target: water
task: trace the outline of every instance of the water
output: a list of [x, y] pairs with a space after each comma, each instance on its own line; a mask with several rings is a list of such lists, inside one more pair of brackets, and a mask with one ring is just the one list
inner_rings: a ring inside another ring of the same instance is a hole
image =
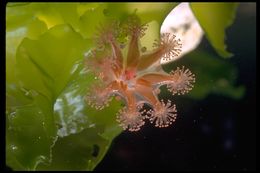
[[[106, 156], [94, 170], [198, 170], [256, 170], [256, 69], [256, 11], [254, 5], [243, 4], [239, 7], [237, 16], [234, 25], [227, 30], [227, 40], [228, 50], [236, 55], [229, 60], [222, 61], [228, 61], [237, 68], [237, 78], [234, 86], [244, 85], [245, 89], [245, 95], [239, 100], [233, 99], [225, 95], [216, 93], [208, 95], [206, 98], [199, 101], [185, 97], [179, 97], [175, 99], [178, 109], [179, 114], [175, 124], [168, 128], [162, 129], [155, 128], [148, 123], [137, 133], [124, 132], [115, 139], [113, 144]], [[204, 37], [198, 49], [205, 49], [212, 54], [216, 53]], [[219, 81], [220, 86], [226, 86], [228, 82], [224, 79]]]

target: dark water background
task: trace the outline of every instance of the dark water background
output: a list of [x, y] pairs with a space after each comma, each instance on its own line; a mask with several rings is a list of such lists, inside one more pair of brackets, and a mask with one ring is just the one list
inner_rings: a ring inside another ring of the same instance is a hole
[[[124, 132], [115, 139], [108, 153], [96, 168], [95, 170], [196, 170], [256, 170], [256, 3], [241, 3], [238, 9], [237, 15], [233, 25], [227, 31], [227, 40], [228, 50], [235, 54], [233, 58], [228, 60], [238, 68], [238, 76], [237, 85], [243, 85], [247, 88], [244, 97], [238, 101], [221, 95], [211, 94], [205, 99], [201, 101], [196, 101], [183, 97], [182, 106], [177, 109], [181, 112], [181, 116], [175, 124], [168, 128], [162, 129], [155, 128], [148, 123], [137, 133]], [[204, 38], [199, 47], [210, 49], [209, 43]]]

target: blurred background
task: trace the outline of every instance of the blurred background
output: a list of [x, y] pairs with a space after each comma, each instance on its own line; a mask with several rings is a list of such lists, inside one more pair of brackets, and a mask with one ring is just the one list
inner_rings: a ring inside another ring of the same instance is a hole
[[[228, 46], [227, 50], [234, 54], [233, 58], [227, 59], [219, 58], [204, 36], [198, 48], [177, 61], [165, 66], [165, 70], [170, 69], [183, 65], [187, 66], [190, 70], [196, 74], [196, 82], [193, 90], [189, 95], [173, 97], [179, 113], [175, 124], [168, 128], [155, 128], [149, 122], [137, 133], [124, 132], [115, 138], [110, 149], [104, 158], [94, 170], [100, 170], [256, 170], [256, 7], [255, 3], [241, 3], [238, 8], [237, 15], [233, 25], [227, 29], [226, 42]], [[227, 82], [232, 82], [233, 89], [228, 86]], [[163, 97], [171, 97], [165, 92]], [[227, 78], [220, 79], [221, 74]], [[205, 80], [209, 83], [205, 87]]]

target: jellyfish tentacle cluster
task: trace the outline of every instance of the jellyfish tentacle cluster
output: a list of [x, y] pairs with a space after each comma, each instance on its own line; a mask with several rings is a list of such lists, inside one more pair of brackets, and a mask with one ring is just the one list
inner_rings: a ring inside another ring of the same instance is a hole
[[[142, 24], [140, 20], [136, 15], [131, 15], [126, 22], [122, 23], [116, 22], [112, 22], [99, 28], [98, 33], [95, 37], [96, 45], [86, 57], [85, 63], [88, 70], [94, 74], [98, 82], [89, 87], [85, 97], [86, 103], [97, 110], [101, 110], [108, 106], [113, 96], [118, 96], [125, 106], [118, 111], [116, 119], [124, 130], [137, 131], [145, 124], [145, 119], [148, 119], [151, 123], [160, 128], [167, 127], [173, 123], [176, 119], [177, 113], [176, 105], [169, 100], [159, 100], [160, 87], [164, 84], [172, 95], [186, 94], [192, 89], [195, 81], [195, 75], [188, 69], [184, 67], [173, 70], [169, 73], [166, 72], [161, 68], [160, 59], [170, 60], [179, 55], [181, 51], [181, 41], [175, 35], [168, 33], [161, 34], [160, 40], [155, 40], [154, 49], [150, 51], [144, 51], [140, 44], [140, 38], [143, 37], [148, 26], [146, 24]], [[126, 46], [122, 46], [122, 44], [119, 40], [124, 34], [127, 40]], [[148, 105], [148, 109], [143, 105]]]

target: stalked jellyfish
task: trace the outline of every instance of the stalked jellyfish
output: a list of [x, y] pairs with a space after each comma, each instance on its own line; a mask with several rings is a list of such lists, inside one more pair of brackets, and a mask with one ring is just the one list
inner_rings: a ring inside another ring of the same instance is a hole
[[[117, 115], [117, 121], [124, 130], [137, 131], [145, 124], [145, 119], [149, 119], [156, 127], [167, 127], [173, 123], [176, 119], [177, 113], [176, 105], [169, 100], [159, 100], [158, 96], [162, 85], [166, 85], [168, 89], [173, 95], [178, 94], [185, 94], [191, 90], [195, 81], [195, 76], [189, 70], [182, 67], [172, 71], [168, 74], [161, 68], [160, 59], [170, 60], [180, 54], [181, 50], [181, 46], [180, 39], [176, 39], [176, 36], [168, 33], [162, 34], [160, 40], [155, 41], [153, 50], [149, 51], [144, 48], [140, 47], [140, 38], [143, 37], [148, 26], [140, 23], [140, 19], [135, 15], [131, 15], [128, 19], [126, 23], [112, 22], [99, 28], [99, 33], [95, 36], [96, 48], [86, 55], [86, 68], [95, 75], [96, 81], [89, 89], [85, 97], [86, 103], [98, 110], [100, 110], [108, 106], [113, 96], [116, 96], [117, 100], [121, 100], [125, 103], [125, 107], [120, 110]], [[129, 43], [124, 46], [118, 40], [121, 35], [126, 35]], [[144, 106], [146, 104], [152, 109], [146, 110]], [[127, 47], [127, 51], [124, 55], [123, 50]]]

